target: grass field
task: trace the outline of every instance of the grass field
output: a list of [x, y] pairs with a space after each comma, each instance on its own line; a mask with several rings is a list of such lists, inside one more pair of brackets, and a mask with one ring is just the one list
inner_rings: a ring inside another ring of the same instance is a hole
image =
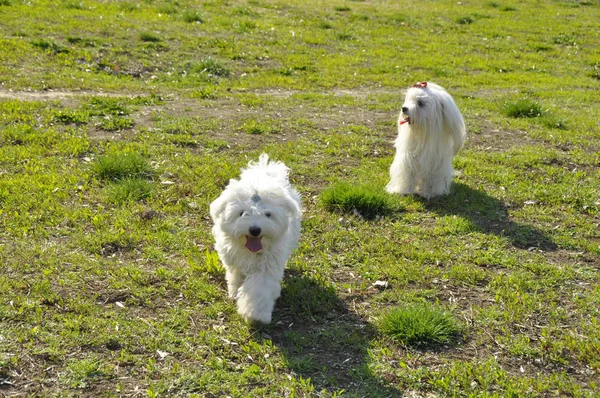
[[[187, 0], [104, 1], [76, 0], [0, 0], [0, 396], [278, 397], [599, 396], [600, 381], [600, 4], [596, 1], [558, 0], [441, 1]], [[224, 272], [214, 251], [208, 206], [240, 168], [263, 152], [286, 163], [305, 207], [301, 243], [290, 259], [271, 326], [246, 325], [227, 296]], [[465, 118], [470, 139], [454, 161], [459, 174], [449, 196], [428, 200], [384, 194], [404, 89], [421, 80], [437, 82], [453, 95]]]

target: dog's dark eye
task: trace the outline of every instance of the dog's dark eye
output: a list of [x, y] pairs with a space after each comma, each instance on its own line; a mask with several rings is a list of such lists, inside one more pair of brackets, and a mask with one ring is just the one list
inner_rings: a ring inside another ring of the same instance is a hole
[[245, 212], [243, 211], [241, 211], [239, 215], [241, 218], [243, 216]]
[[422, 107], [426, 104], [421, 100], [418, 100], [417, 103], [418, 107]]
[[271, 217], [271, 213], [270, 212], [266, 212], [265, 215], [268, 219], [269, 218]]

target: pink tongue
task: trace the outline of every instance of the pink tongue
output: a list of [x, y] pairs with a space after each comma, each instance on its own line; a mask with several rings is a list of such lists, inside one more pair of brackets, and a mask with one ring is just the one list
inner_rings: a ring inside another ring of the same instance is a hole
[[263, 249], [261, 238], [257, 237], [247, 236], [246, 239], [246, 243], [245, 247], [254, 253], [259, 251]]
[[405, 123], [410, 123], [410, 118], [407, 118], [402, 120], [398, 123], [401, 125]]

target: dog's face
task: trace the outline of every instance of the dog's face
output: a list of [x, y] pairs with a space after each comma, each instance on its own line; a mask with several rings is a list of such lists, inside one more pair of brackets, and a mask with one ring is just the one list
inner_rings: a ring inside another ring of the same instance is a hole
[[222, 230], [237, 243], [254, 253], [266, 250], [287, 233], [292, 205], [283, 191], [277, 192], [260, 193], [249, 191], [230, 183], [229, 187], [211, 206], [211, 214]]
[[433, 140], [443, 146], [451, 142], [454, 153], [462, 147], [466, 132], [463, 118], [452, 97], [439, 85], [429, 82], [422, 82], [416, 84], [407, 91], [404, 103], [399, 118], [399, 127], [405, 131], [415, 132], [411, 138], [425, 140]]
[[431, 123], [433, 119], [441, 120], [444, 106], [445, 97], [438, 94], [438, 92], [427, 87], [423, 88], [412, 87], [407, 92], [401, 111], [400, 124], [407, 123], [414, 126], [424, 126]]

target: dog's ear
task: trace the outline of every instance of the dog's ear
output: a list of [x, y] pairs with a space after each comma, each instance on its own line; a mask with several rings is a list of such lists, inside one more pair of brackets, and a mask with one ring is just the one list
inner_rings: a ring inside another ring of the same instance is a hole
[[225, 192], [210, 204], [210, 214], [212, 219], [216, 222], [216, 221], [221, 215], [224, 211], [226, 207], [227, 201], [226, 196], [228, 196]]
[[219, 197], [213, 201], [210, 205], [210, 215], [215, 222], [222, 214], [225, 210], [227, 204], [229, 200], [231, 189], [237, 185], [238, 181], [234, 179], [231, 179], [227, 187]]
[[300, 201], [300, 197], [296, 191], [292, 190], [291, 192], [285, 191], [283, 193], [284, 203], [287, 210], [291, 214], [294, 219], [300, 217], [302, 211]]
[[461, 149], [466, 138], [466, 130], [463, 118], [458, 108], [450, 97], [450, 100], [442, 103], [442, 110], [444, 122], [444, 130], [448, 132], [452, 138], [454, 155]]

